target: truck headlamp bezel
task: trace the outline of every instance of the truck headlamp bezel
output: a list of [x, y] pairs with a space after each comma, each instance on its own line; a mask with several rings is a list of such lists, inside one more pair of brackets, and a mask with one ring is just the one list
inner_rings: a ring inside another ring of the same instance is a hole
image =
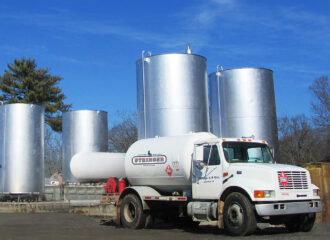
[[275, 191], [273, 190], [255, 190], [254, 193], [254, 198], [271, 198], [275, 197]]

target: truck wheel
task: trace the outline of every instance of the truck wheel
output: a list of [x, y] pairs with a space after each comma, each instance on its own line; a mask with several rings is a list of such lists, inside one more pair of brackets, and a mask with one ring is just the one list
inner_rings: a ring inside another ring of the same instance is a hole
[[254, 209], [248, 198], [242, 194], [237, 192], [232, 192], [226, 199], [224, 205], [223, 214], [224, 226], [225, 230], [229, 235], [238, 236], [242, 236], [250, 234], [254, 232], [256, 228], [256, 218], [255, 214]]
[[147, 215], [143, 210], [141, 201], [140, 200], [137, 195], [133, 194], [127, 194], [123, 199], [120, 209], [120, 217], [122, 225], [127, 228], [135, 229], [139, 229], [145, 227], [145, 226]]
[[316, 216], [316, 214], [314, 213], [310, 213], [308, 214], [304, 214], [306, 215], [302, 217], [303, 219], [301, 226], [301, 231], [305, 232], [309, 232], [313, 228]]
[[306, 232], [310, 231], [313, 227], [315, 221], [316, 215], [315, 213], [311, 213], [307, 214], [304, 214], [296, 215], [290, 218], [289, 219], [285, 224], [286, 228], [291, 232], [295, 232], [300, 231]]

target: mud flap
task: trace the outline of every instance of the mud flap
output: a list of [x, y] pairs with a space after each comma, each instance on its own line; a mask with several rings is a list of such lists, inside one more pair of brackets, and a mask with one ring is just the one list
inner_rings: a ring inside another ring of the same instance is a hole
[[222, 201], [218, 201], [218, 226], [219, 229], [223, 229], [224, 228], [223, 219], [223, 214], [224, 202]]
[[120, 226], [121, 225], [120, 216], [121, 200], [118, 200], [115, 205], [116, 207], [116, 217], [115, 221], [114, 221], [117, 226]]

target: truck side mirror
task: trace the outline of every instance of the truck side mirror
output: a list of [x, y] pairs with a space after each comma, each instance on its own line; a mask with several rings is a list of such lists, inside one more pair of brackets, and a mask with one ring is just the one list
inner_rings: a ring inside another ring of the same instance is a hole
[[198, 170], [202, 170], [205, 166], [204, 162], [199, 160], [196, 160], [195, 162], [195, 166]]
[[274, 159], [275, 156], [274, 155], [274, 148], [272, 147], [270, 147], [270, 151]]
[[203, 145], [195, 145], [194, 152], [194, 165], [198, 170], [202, 170], [205, 166], [205, 163], [203, 161]]

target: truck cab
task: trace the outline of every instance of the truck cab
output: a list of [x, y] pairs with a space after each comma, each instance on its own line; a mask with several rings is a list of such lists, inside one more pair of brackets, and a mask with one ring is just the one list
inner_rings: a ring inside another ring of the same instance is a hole
[[[222, 217], [225, 228], [231, 228], [230, 231], [239, 233], [244, 222], [252, 221], [250, 229], [255, 229], [255, 222], [260, 221], [278, 223], [285, 223], [288, 228], [292, 230], [300, 230], [307, 231], [312, 228], [315, 218], [315, 213], [321, 211], [321, 204], [319, 194], [319, 189], [311, 183], [309, 172], [305, 169], [300, 167], [282, 164], [277, 164], [274, 160], [270, 149], [266, 141], [246, 138], [213, 139], [194, 143], [194, 155], [192, 171], [192, 198], [196, 201], [211, 200], [223, 202]], [[200, 215], [194, 216], [194, 209], [190, 213], [196, 221]], [[247, 234], [252, 230], [245, 229]], [[199, 212], [197, 206], [195, 212]]]

